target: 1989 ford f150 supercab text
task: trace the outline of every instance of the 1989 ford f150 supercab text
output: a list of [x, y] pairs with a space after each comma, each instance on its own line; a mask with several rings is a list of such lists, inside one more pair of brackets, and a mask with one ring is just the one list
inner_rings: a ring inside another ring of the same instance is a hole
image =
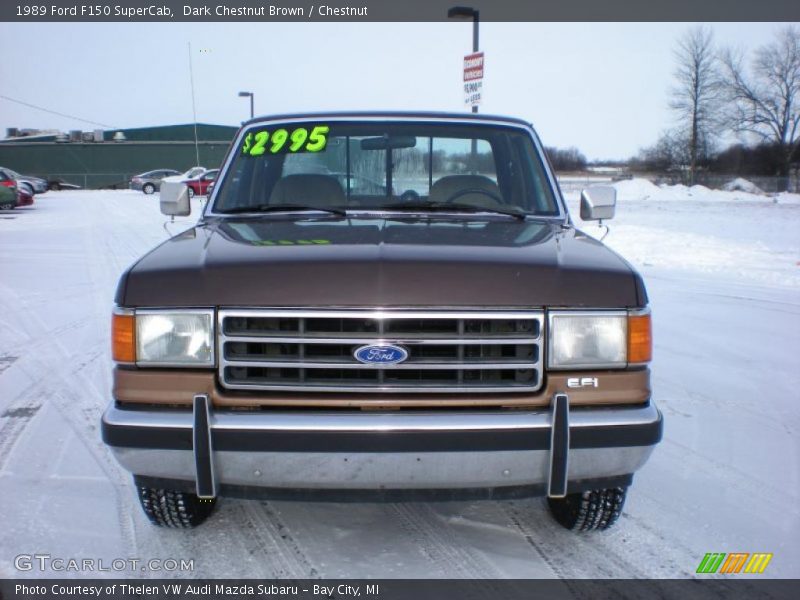
[[[198, 525], [211, 513], [217, 496], [358, 500], [546, 496], [553, 516], [570, 530], [606, 529], [619, 517], [629, 484], [662, 436], [662, 417], [650, 397], [651, 319], [643, 280], [627, 262], [598, 241], [576, 229], [535, 132], [529, 124], [513, 118], [441, 113], [338, 113], [277, 116], [246, 121], [232, 144], [198, 224], [161, 244], [130, 267], [120, 279], [113, 316], [114, 397], [102, 420], [102, 436], [122, 466], [132, 473], [144, 511], [155, 524], [182, 527]], [[593, 187], [581, 194], [581, 217], [586, 221], [612, 218], [616, 199], [612, 187]], [[161, 190], [161, 209], [167, 215], [189, 215], [191, 204], [184, 184], [166, 182]]]

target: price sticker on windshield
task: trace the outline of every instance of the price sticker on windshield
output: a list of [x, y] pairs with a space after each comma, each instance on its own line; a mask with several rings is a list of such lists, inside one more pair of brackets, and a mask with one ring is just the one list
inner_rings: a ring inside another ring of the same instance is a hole
[[324, 151], [327, 145], [330, 127], [326, 125], [318, 125], [310, 129], [303, 127], [299, 127], [291, 129], [281, 128], [273, 130], [262, 130], [248, 133], [244, 139], [241, 152], [242, 155], [258, 157], [263, 155], [308, 152], [316, 153]]

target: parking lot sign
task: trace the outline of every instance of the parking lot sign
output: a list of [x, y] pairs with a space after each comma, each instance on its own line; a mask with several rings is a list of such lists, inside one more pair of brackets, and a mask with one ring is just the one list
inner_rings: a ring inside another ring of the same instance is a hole
[[478, 52], [464, 56], [463, 78], [465, 105], [470, 106], [477, 106], [481, 104], [483, 76], [484, 74], [484, 52]]

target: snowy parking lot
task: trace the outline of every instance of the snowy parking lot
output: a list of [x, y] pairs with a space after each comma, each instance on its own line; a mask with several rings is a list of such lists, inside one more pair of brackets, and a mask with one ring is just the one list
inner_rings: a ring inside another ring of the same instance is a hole
[[[484, 502], [356, 504], [221, 500], [214, 518], [192, 532], [151, 527], [139, 508], [129, 476], [116, 463], [100, 439], [99, 420], [110, 397], [109, 313], [117, 279], [130, 263], [166, 237], [157, 197], [129, 191], [47, 192], [32, 207], [0, 212], [0, 484], [5, 502], [0, 515], [0, 577], [39, 577], [41, 572], [17, 570], [17, 555], [43, 553], [62, 558], [194, 560], [192, 571], [46, 572], [48, 576], [317, 577], [523, 578], [534, 577], [690, 577], [706, 552], [773, 552], [765, 577], [800, 577], [800, 333], [800, 196], [783, 195], [777, 198], [676, 187], [664, 189], [636, 180], [619, 184], [618, 210], [606, 242], [638, 268], [647, 282], [654, 319], [654, 396], [665, 417], [665, 436], [648, 463], [636, 476], [621, 519], [611, 531], [578, 535], [563, 530], [550, 517], [543, 499]], [[192, 217], [168, 226], [174, 234], [197, 218], [198, 199]], [[572, 214], [577, 215], [577, 193], [569, 193]], [[598, 227], [587, 224], [586, 231], [596, 236]]]

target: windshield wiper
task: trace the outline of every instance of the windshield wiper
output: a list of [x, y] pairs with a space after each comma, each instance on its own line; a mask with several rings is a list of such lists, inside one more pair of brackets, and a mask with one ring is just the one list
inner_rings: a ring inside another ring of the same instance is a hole
[[395, 203], [382, 206], [379, 208], [390, 210], [415, 211], [455, 211], [482, 212], [505, 215], [514, 217], [520, 220], [524, 220], [528, 214], [520, 210], [509, 209], [491, 208], [467, 204], [449, 203], [411, 202], [413, 203]]
[[236, 207], [226, 210], [217, 211], [221, 214], [259, 213], [280, 212], [313, 211], [317, 211], [324, 212], [346, 217], [347, 213], [344, 209], [327, 207], [322, 207], [309, 205], [269, 204]]

